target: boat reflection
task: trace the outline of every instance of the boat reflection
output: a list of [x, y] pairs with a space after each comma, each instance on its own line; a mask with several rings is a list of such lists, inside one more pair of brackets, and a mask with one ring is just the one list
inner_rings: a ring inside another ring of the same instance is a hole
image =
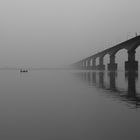
[[[129, 72], [125, 73], [124, 74], [126, 80], [127, 88], [126, 90], [122, 90], [121, 87], [120, 89], [116, 83], [116, 78], [119, 83], [118, 75], [118, 72], [113, 71], [109, 72], [97, 71], [87, 71], [89, 72], [84, 71], [83, 72], [79, 72], [75, 74], [82, 80], [87, 82], [85, 83], [88, 83], [88, 85], [93, 86], [97, 88], [104, 89], [102, 90], [108, 91], [103, 93], [105, 93], [116, 99], [119, 99], [120, 101], [124, 101], [128, 104], [126, 105], [134, 105], [130, 107], [133, 108], [140, 108], [140, 97], [136, 90], [136, 82], [138, 79], [138, 73], [137, 73], [134, 71]], [[107, 80], [104, 79], [106, 78]]]

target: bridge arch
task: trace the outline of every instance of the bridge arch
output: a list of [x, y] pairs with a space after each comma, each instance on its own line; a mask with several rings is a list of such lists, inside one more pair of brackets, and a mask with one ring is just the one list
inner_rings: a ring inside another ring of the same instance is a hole
[[[136, 49], [136, 54], [135, 55], [136, 61], [139, 61], [140, 59], [140, 44]], [[140, 64], [138, 67], [140, 68]]]
[[91, 58], [89, 60], [90, 62], [89, 63], [91, 68], [93, 65], [93, 59]]
[[116, 62], [118, 66], [118, 70], [126, 70], [124, 69], [125, 67], [125, 61], [128, 61], [128, 56], [127, 49], [123, 48], [123, 49], [118, 50], [115, 55], [115, 62]]
[[101, 57], [97, 56], [95, 59], [95, 62], [96, 66], [99, 65], [99, 58]]
[[109, 64], [110, 60], [110, 54], [108, 53], [107, 52], [104, 56], [104, 60], [105, 70], [107, 70], [107, 65]]
[[86, 66], [87, 69], [88, 67], [88, 63], [89, 65], [88, 59], [85, 60]]

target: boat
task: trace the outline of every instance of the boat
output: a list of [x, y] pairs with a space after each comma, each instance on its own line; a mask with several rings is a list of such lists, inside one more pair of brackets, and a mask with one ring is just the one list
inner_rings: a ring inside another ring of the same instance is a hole
[[26, 69], [20, 69], [20, 72], [28, 72], [28, 70]]

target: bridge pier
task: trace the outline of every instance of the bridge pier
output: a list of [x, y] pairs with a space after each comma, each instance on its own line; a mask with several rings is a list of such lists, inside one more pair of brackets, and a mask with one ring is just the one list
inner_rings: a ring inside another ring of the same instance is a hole
[[98, 70], [105, 70], [105, 65], [103, 63], [103, 57], [100, 57], [99, 60], [99, 65], [97, 67]]
[[115, 63], [115, 55], [113, 54], [114, 55], [110, 55], [110, 63], [108, 65], [108, 70], [111, 71], [116, 71], [117, 69], [117, 63]]
[[86, 69], [89, 70], [91, 69], [91, 66], [90, 59], [87, 60], [87, 65]]
[[125, 71], [138, 71], [138, 61], [135, 60], [135, 55], [136, 51], [134, 50], [130, 51], [128, 51], [128, 61], [125, 62]]
[[94, 57], [92, 60], [92, 70], [96, 70], [96, 59]]
[[84, 63], [83, 68], [83, 70], [86, 70], [87, 68], [87, 61], [85, 60], [82, 62]]
[[82, 69], [83, 67], [83, 63], [81, 62], [77, 65], [79, 65], [79, 69]]
[[84, 61], [80, 62], [82, 63], [81, 69], [84, 69], [85, 67], [85, 62]]

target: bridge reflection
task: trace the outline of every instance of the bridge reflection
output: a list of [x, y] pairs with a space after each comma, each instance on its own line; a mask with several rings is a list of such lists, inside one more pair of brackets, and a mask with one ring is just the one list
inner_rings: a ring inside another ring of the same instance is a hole
[[113, 71], [109, 72], [99, 71], [82, 71], [75, 74], [80, 78], [80, 79], [87, 82], [88, 84], [89, 85], [106, 91], [108, 92], [103, 92], [114, 98], [122, 101], [127, 103], [127, 105], [129, 104], [133, 105], [130, 107], [135, 108], [140, 108], [140, 94], [136, 92], [136, 82], [138, 79], [138, 73], [134, 71], [129, 71], [131, 72], [124, 73], [127, 85], [127, 89], [125, 90], [120, 89], [116, 83], [116, 79], [119, 80], [118, 77], [118, 72]]

